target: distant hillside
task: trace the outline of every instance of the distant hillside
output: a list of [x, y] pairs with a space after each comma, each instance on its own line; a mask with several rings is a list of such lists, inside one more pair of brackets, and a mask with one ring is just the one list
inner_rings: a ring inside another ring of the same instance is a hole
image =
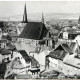
[[[45, 21], [48, 21], [54, 19], [78, 19], [80, 14], [80, 13], [44, 13], [44, 17]], [[21, 15], [17, 15], [8, 17], [0, 17], [0, 21], [22, 21], [23, 17], [22, 13]], [[28, 20], [31, 21], [31, 20], [34, 21], [41, 21], [42, 15], [41, 13], [28, 13]]]

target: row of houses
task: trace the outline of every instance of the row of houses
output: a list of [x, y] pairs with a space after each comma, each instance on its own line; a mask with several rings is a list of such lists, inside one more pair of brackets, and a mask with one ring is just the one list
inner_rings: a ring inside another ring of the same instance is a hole
[[61, 43], [53, 50], [49, 53], [50, 54], [46, 56], [46, 60], [50, 61], [49, 62], [49, 66], [52, 66], [54, 70], [55, 70], [62, 73], [66, 76], [79, 76], [80, 74], [80, 65], [79, 67], [80, 61], [80, 48], [77, 42], [72, 42], [68, 43]]
[[[27, 19], [26, 5], [25, 5], [23, 17], [23, 21], [18, 24], [17, 27], [17, 35], [12, 33], [11, 35], [13, 39], [14, 38], [16, 39], [12, 41], [16, 47], [12, 46], [6, 42], [5, 43], [4, 45], [4, 40], [2, 40], [1, 44], [1, 48], [5, 48], [9, 51], [11, 52], [8, 55], [7, 51], [3, 50], [3, 51], [7, 52], [4, 55], [4, 58], [6, 59], [1, 59], [5, 61], [5, 62], [10, 61], [7, 65], [7, 69], [5, 73], [4, 78], [7, 78], [11, 76], [12, 75], [16, 76], [16, 78], [22, 75], [26, 75], [27, 73], [27, 76], [37, 72], [37, 73], [46, 69], [47, 66], [52, 66], [53, 68], [53, 70], [64, 73], [66, 75], [74, 76], [75, 75], [80, 75], [80, 55], [79, 51], [80, 41], [80, 31], [78, 30], [70, 31], [72, 30], [60, 32], [58, 39], [58, 42], [60, 42], [56, 44], [59, 44], [54, 48], [56, 49], [52, 49], [53, 43], [50, 32], [47, 29], [44, 23], [43, 13], [42, 16], [42, 21], [40, 22], [29, 22]], [[42, 69], [41, 70], [41, 65], [44, 65], [44, 68]], [[1, 58], [3, 55], [3, 54], [1, 54]], [[10, 50], [9, 48], [8, 46], [10, 46]], [[32, 76], [28, 77], [31, 78], [31, 77]], [[63, 43], [64, 41], [64, 45]], [[7, 48], [6, 46], [7, 44]]]
[[4, 63], [6, 66], [5, 70], [3, 71], [5, 71], [4, 74], [1, 72], [0, 73], [4, 75], [3, 78], [10, 78], [13, 74], [14, 76], [14, 78], [18, 76], [16, 75], [22, 75], [25, 74], [23, 75], [28, 74], [32, 76], [33, 72], [34, 74], [37, 73], [37, 75], [39, 71], [40, 73], [40, 67], [39, 63], [35, 58], [28, 55], [25, 50], [18, 50], [20, 51], [16, 50], [13, 51], [5, 49], [1, 49], [0, 52], [0, 65], [2, 65]]

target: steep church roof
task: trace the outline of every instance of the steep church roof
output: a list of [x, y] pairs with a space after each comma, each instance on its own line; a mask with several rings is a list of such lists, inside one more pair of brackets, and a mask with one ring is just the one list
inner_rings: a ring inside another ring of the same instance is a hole
[[43, 13], [42, 14], [42, 21], [40, 22], [28, 22], [27, 18], [26, 5], [25, 3], [24, 13], [23, 18], [23, 19], [22, 23], [26, 23], [26, 25], [25, 25], [23, 30], [19, 36], [19, 38], [23, 38], [30, 39], [39, 40], [44, 38], [42, 37], [46, 37], [48, 31], [45, 26], [44, 24], [44, 20]]
[[45, 26], [42, 22], [28, 22], [24, 28], [22, 32], [19, 36], [19, 38], [23, 38], [30, 39], [39, 40], [43, 38], [44, 37], [46, 37], [48, 31]]

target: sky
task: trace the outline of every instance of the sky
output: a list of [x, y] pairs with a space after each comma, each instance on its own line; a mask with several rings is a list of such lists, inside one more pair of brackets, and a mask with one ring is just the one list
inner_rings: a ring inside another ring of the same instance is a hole
[[43, 13], [41, 12], [46, 13], [80, 13], [80, 1], [0, 1], [0, 17], [4, 17], [11, 16], [19, 15], [23, 14], [24, 10], [24, 5], [26, 2], [27, 13]]

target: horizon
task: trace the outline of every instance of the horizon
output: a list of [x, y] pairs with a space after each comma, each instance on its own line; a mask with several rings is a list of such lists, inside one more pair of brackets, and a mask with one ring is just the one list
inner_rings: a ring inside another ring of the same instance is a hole
[[80, 1], [0, 1], [0, 17], [7, 17], [11, 16], [22, 15], [24, 11], [24, 6], [26, 2], [27, 15], [28, 14], [42, 13], [43, 12], [45, 14], [51, 13], [54, 14], [60, 14], [61, 12], [61, 14], [65, 13], [66, 14], [71, 14], [69, 13], [74, 14], [79, 14], [80, 12]]

